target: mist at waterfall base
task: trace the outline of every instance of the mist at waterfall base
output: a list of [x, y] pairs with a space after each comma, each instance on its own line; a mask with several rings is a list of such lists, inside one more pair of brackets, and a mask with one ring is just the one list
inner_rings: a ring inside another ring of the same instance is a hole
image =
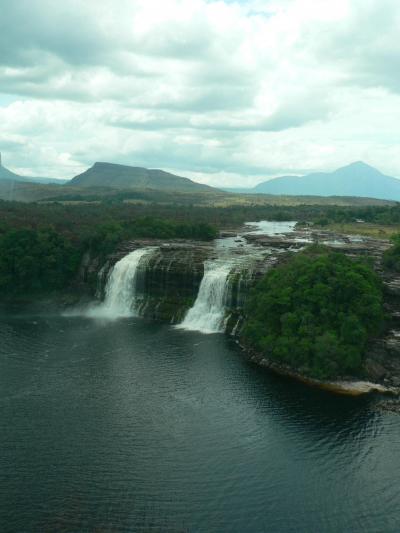
[[273, 376], [247, 362], [234, 343], [222, 335], [203, 335], [136, 318], [102, 322], [85, 318], [25, 317], [0, 317], [0, 531], [9, 532], [63, 531], [85, 533], [97, 531], [129, 532], [270, 533], [350, 532], [354, 533], [399, 532], [400, 416], [375, 410], [373, 399], [350, 399], [335, 397]]

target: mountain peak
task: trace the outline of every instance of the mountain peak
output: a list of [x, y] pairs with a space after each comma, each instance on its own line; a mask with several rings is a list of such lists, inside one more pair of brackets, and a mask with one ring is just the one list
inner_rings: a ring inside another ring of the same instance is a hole
[[[116, 163], [106, 162], [100, 161], [98, 161], [94, 163], [91, 168], [108, 167], [127, 167], [129, 166]], [[134, 167], [129, 167], [130, 168], [136, 168]]]
[[400, 200], [400, 180], [385, 175], [375, 168], [362, 161], [357, 161], [331, 172], [322, 172], [309, 174], [301, 177], [286, 177], [276, 178], [260, 184], [254, 188], [254, 192], [259, 192], [273, 194], [300, 195], [327, 196], [347, 196], [364, 197], [393, 200]]
[[362, 167], [373, 168], [372, 166], [368, 164], [361, 160], [359, 160], [354, 162], [353, 162], [347, 165], [349, 167]]
[[340, 168], [332, 173], [337, 176], [340, 175], [346, 177], [354, 179], [371, 178], [383, 176], [383, 174], [377, 169], [366, 163], [362, 161], [357, 161], [345, 166]]
[[360, 160], [351, 163], [340, 168], [338, 170], [344, 169], [348, 168], [353, 170], [355, 169], [368, 170], [374, 170], [372, 171], [381, 173], [376, 168]]

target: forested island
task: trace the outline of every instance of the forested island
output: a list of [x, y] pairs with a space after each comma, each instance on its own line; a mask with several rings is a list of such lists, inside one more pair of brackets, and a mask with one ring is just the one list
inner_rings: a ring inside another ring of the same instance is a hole
[[332, 252], [320, 246], [310, 246], [267, 274], [253, 289], [245, 310], [245, 322], [242, 335], [245, 343], [278, 363], [289, 365], [305, 375], [319, 379], [335, 378], [339, 375], [353, 375], [360, 371], [367, 342], [380, 333], [384, 322], [382, 283], [368, 264], [364, 261], [350, 259], [343, 254]]

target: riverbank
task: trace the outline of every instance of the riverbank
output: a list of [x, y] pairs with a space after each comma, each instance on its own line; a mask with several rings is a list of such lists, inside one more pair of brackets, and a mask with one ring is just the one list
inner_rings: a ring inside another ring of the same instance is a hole
[[82, 290], [75, 290], [77, 291], [63, 292], [58, 291], [44, 294], [34, 294], [22, 297], [7, 297], [0, 301], [0, 315], [4, 316], [11, 315], [19, 315], [23, 316], [30, 315], [59, 315], [63, 313], [67, 310], [79, 305], [80, 306], [91, 303], [93, 299], [91, 295], [86, 293]]
[[236, 342], [244, 353], [247, 359], [259, 366], [266, 368], [276, 374], [285, 377], [304, 383], [305, 385], [323, 390], [336, 394], [356, 397], [368, 394], [375, 393], [400, 397], [400, 388], [386, 385], [381, 383], [375, 383], [368, 380], [346, 377], [335, 380], [319, 380], [306, 375], [295, 369], [287, 365], [281, 364], [271, 360], [260, 354], [257, 354], [248, 349], [237, 340]]

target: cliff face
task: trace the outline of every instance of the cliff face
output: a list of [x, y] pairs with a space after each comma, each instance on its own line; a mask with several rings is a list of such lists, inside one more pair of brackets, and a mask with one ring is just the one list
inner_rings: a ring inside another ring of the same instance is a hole
[[173, 323], [178, 323], [195, 301], [204, 272], [204, 262], [210, 255], [212, 251], [212, 246], [208, 244], [185, 241], [176, 241], [168, 243], [154, 240], [138, 240], [125, 243], [115, 254], [108, 258], [101, 268], [93, 260], [88, 266], [85, 276], [89, 279], [97, 267], [98, 275], [96, 295], [99, 300], [103, 300], [108, 276], [114, 264], [127, 254], [139, 248], [148, 247], [155, 247], [154, 253], [139, 265], [137, 273], [136, 298], [141, 316]]
[[[99, 302], [104, 300], [107, 281], [114, 265], [127, 254], [141, 248], [148, 247], [154, 248], [154, 252], [140, 262], [137, 268], [135, 298], [136, 306], [141, 316], [171, 323], [180, 323], [195, 301], [204, 275], [204, 265], [206, 261], [216, 259], [218, 254], [213, 243], [208, 243], [180, 240], [169, 242], [145, 239], [141, 239], [124, 243], [116, 252], [101, 263], [97, 258], [85, 257], [81, 267], [80, 278], [82, 286], [86, 286]], [[276, 261], [282, 251], [278, 250], [276, 255], [271, 255], [267, 258], [254, 257], [242, 262], [241, 257], [247, 257], [247, 252], [239, 248], [236, 252], [237, 264], [233, 265], [227, 280], [225, 304], [228, 331], [232, 330], [237, 322], [251, 287]]]
[[[108, 277], [115, 263], [134, 250], [146, 247], [154, 247], [154, 252], [138, 266], [136, 289], [136, 297], [139, 301], [140, 315], [173, 323], [179, 322], [196, 299], [204, 273], [204, 262], [218, 257], [218, 252], [212, 243], [178, 240], [168, 242], [148, 239], [141, 239], [123, 243], [116, 252], [103, 261], [86, 254], [83, 260], [79, 278], [83, 290], [100, 300], [104, 300], [104, 292]], [[383, 276], [381, 265], [382, 252], [389, 246], [388, 242], [375, 239], [354, 239], [325, 232], [309, 232], [305, 235], [298, 232], [287, 236], [246, 235], [246, 241], [253, 245], [253, 249], [237, 248], [235, 252], [237, 257], [248, 255], [249, 260], [235, 262], [228, 277], [225, 306], [228, 318], [228, 333], [234, 329], [249, 292], [259, 279], [271, 268], [283, 261], [290, 255], [312, 242], [323, 244], [352, 257], [367, 256], [372, 259], [376, 270]], [[386, 298], [391, 315], [400, 314], [397, 295]], [[386, 286], [396, 285], [396, 279], [389, 279], [385, 281]], [[261, 249], [262, 255], [256, 255]]]
[[139, 267], [137, 291], [142, 302], [140, 306], [141, 315], [153, 319], [158, 319], [172, 323], [177, 323], [181, 321], [185, 314], [195, 301], [204, 272], [204, 262], [211, 250], [207, 246], [184, 244], [162, 245], [150, 258], [147, 263]]

